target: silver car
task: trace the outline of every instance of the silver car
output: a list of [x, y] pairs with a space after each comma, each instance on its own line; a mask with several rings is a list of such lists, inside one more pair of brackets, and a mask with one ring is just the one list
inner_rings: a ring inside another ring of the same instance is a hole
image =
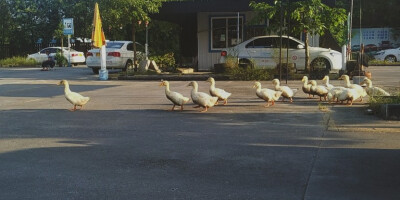
[[[106, 69], [120, 69], [125, 70], [133, 68], [134, 59], [133, 42], [131, 41], [108, 41], [106, 44]], [[86, 61], [87, 66], [92, 69], [93, 73], [98, 74], [101, 67], [100, 62], [100, 49], [92, 49], [88, 51]], [[138, 50], [138, 58], [141, 54], [141, 45], [136, 42]]]

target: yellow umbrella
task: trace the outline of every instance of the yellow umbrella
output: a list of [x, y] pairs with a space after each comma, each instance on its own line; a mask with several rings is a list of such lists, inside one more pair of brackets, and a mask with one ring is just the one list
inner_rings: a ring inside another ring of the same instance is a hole
[[102, 24], [99, 11], [98, 3], [96, 3], [95, 6], [93, 22], [92, 40], [93, 47], [102, 48], [100, 47], [106, 44], [104, 32], [102, 26]]

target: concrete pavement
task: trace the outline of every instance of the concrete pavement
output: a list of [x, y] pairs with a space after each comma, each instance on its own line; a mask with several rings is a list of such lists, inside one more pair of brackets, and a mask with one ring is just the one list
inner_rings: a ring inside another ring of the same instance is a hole
[[[158, 86], [159, 81], [99, 81], [87, 68], [56, 68], [55, 72], [41, 72], [37, 69], [0, 69], [0, 199], [317, 199], [399, 199], [400, 177], [400, 136], [397, 131], [400, 127], [399, 122], [387, 121], [363, 113], [364, 105], [358, 102], [352, 107], [342, 105], [319, 105], [316, 99], [308, 99], [300, 90], [293, 104], [277, 102], [273, 107], [263, 108], [264, 102], [257, 98], [251, 82], [237, 81], [219, 81], [216, 85], [233, 93], [228, 105], [211, 108], [208, 113], [201, 113], [189, 103], [183, 112], [168, 112], [172, 105], [165, 97], [163, 88]], [[72, 90], [92, 98], [83, 111], [71, 112], [66, 110], [72, 106], [64, 99], [62, 87], [54, 85], [61, 79], [70, 80]], [[171, 89], [189, 96], [190, 88], [186, 87], [187, 81], [171, 81]], [[199, 81], [201, 91], [207, 92], [208, 83]], [[289, 86], [300, 88], [300, 81], [290, 81]], [[262, 81], [264, 87], [272, 88], [271, 82]], [[389, 68], [389, 74], [399, 73], [395, 69]], [[329, 108], [330, 112], [321, 112], [322, 106]], [[377, 82], [385, 80], [375, 73]], [[392, 84], [386, 87], [397, 87]], [[399, 79], [389, 81], [395, 83]], [[334, 85], [340, 82], [332, 81]]]

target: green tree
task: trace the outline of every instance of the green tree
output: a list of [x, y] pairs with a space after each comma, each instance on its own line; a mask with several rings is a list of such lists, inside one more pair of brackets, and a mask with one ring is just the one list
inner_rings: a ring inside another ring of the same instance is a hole
[[[151, 20], [149, 14], [159, 13], [159, 9], [162, 5], [162, 2], [165, 2], [167, 0], [116, 0], [112, 1], [106, 0], [100, 1], [100, 10], [102, 18], [106, 25], [111, 29], [117, 29], [120, 27], [124, 27], [131, 26], [132, 40], [134, 43], [134, 56], [135, 60], [134, 64], [136, 65], [136, 32], [141, 22], [142, 25]], [[106, 28], [107, 26], [102, 25]]]
[[9, 32], [11, 24], [11, 14], [9, 8], [9, 6], [5, 0], [0, 0], [0, 8], [1, 6], [0, 12], [0, 16], [2, 16], [0, 19], [0, 45], [4, 45], [4, 44], [9, 42], [8, 39]]
[[[322, 3], [321, 0], [304, 0], [295, 2], [290, 5], [290, 10], [286, 9], [285, 14], [290, 13], [291, 27], [292, 30], [288, 30], [289, 33], [298, 33], [303, 32], [305, 36], [305, 62], [306, 70], [310, 70], [309, 47], [309, 41], [308, 34], [312, 33], [322, 35], [327, 31], [330, 31], [335, 39], [340, 43], [344, 43], [345, 33], [345, 22], [347, 18], [346, 10], [342, 8], [330, 7]], [[287, 8], [286, 1], [276, 0], [274, 5], [268, 5], [264, 2], [261, 3], [251, 2], [250, 7], [257, 11], [258, 15], [265, 16], [272, 20], [274, 22], [280, 22], [280, 17], [281, 3], [283, 8]], [[271, 28], [277, 31], [278, 26], [272, 26]]]

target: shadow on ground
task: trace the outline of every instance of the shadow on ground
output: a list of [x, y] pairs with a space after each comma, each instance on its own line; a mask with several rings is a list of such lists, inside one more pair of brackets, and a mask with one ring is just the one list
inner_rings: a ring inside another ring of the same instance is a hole
[[[25, 198], [46, 199], [219, 199], [334, 199], [338, 197], [353, 199], [395, 199], [398, 195], [399, 182], [400, 152], [396, 149], [361, 149], [344, 147], [356, 143], [352, 138], [332, 136], [325, 132], [322, 123], [322, 113], [250, 113], [228, 114], [209, 113], [205, 115], [192, 112], [171, 112], [160, 110], [87, 110], [72, 112], [65, 110], [9, 110], [0, 112], [0, 142], [0, 188], [5, 199], [21, 199]], [[324, 146], [326, 140], [330, 141], [329, 146]]]

